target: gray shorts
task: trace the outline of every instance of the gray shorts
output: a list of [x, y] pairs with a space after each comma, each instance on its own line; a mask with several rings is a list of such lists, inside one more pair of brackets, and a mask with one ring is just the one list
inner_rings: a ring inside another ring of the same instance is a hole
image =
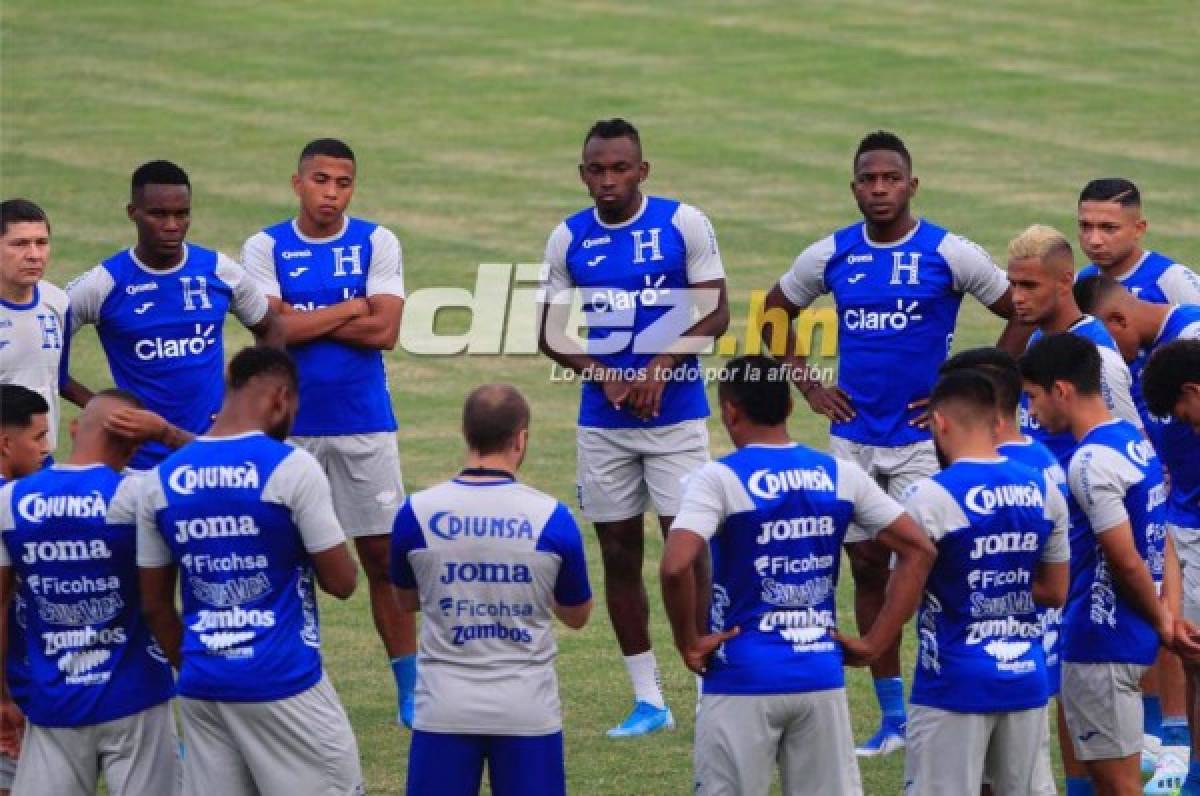
[[1081, 663], [1063, 662], [1060, 700], [1076, 757], [1081, 761], [1120, 759], [1139, 753], [1143, 744], [1143, 710], [1139, 681], [1149, 667], [1130, 663]]
[[44, 727], [28, 722], [12, 791], [24, 796], [91, 796], [96, 793], [98, 778], [102, 771], [110, 794], [162, 794], [170, 796], [179, 792], [179, 746], [169, 701], [121, 719], [99, 724], [73, 728]]
[[706, 694], [701, 697], [696, 723], [694, 753], [695, 794], [701, 796], [764, 796], [769, 792], [776, 763], [780, 770], [783, 796], [856, 796], [863, 792], [856, 758], [845, 689], [805, 693], [761, 695], [732, 695]]
[[15, 776], [17, 765], [17, 760], [5, 754], [0, 754], [0, 790], [11, 790]]
[[1200, 623], [1200, 529], [1168, 524], [1168, 531], [1173, 539], [1182, 571], [1182, 589], [1183, 593], [1182, 606], [1183, 617], [1189, 622]]
[[893, 447], [866, 445], [831, 435], [829, 451], [836, 457], [856, 463], [870, 476], [895, 500], [902, 501], [913, 484], [938, 472], [940, 468], [933, 442], [929, 440]]
[[309, 452], [315, 457], [329, 478], [335, 513], [348, 538], [390, 534], [396, 514], [405, 497], [396, 436], [392, 431], [338, 436], [296, 436], [289, 439], [292, 444]]
[[[906, 735], [905, 796], [956, 796], [979, 793], [985, 772], [996, 796], [1026, 796], [1044, 791], [1038, 790], [1038, 783], [1046, 774], [1040, 770], [1043, 755], [1048, 765], [1048, 727], [1046, 706], [1020, 711], [992, 713], [960, 713], [922, 705], [911, 705]], [[1054, 793], [1052, 778], [1049, 792]]]
[[283, 700], [253, 703], [217, 702], [180, 698], [181, 719], [186, 745], [183, 770], [183, 793], [187, 796], [256, 796], [260, 794], [294, 796], [351, 796], [365, 793], [357, 745], [346, 714], [328, 678], [324, 676], [314, 687]]
[[705, 419], [696, 419], [662, 427], [643, 429], [608, 429], [581, 427], [577, 429], [577, 482], [581, 513], [591, 522], [612, 522], [640, 516], [652, 506], [659, 516], [674, 517], [678, 511], [683, 491], [682, 480], [709, 461], [709, 437]]

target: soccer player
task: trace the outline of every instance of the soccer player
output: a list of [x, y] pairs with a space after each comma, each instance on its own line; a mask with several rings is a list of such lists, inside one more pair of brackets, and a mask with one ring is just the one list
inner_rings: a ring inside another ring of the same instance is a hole
[[[96, 793], [98, 776], [102, 771], [110, 793], [176, 794], [179, 781], [178, 745], [170, 703], [174, 690], [172, 672], [143, 619], [140, 608], [136, 562], [135, 479], [121, 475], [138, 442], [108, 432], [105, 417], [117, 408], [138, 406], [136, 397], [119, 390], [98, 392], [72, 426], [73, 449], [66, 461], [32, 473], [0, 489], [0, 600], [6, 612], [18, 578], [24, 613], [23, 649], [13, 649], [7, 626], [0, 633], [0, 657], [27, 657], [29, 682], [18, 693], [20, 708], [29, 719], [12, 790], [30, 796], [82, 796]], [[8, 689], [0, 686], [0, 705], [9, 699]]]
[[50, 255], [50, 224], [45, 212], [37, 205], [25, 199], [10, 199], [0, 202], [0, 305], [4, 310], [4, 316], [0, 321], [0, 383], [25, 385], [41, 394], [49, 407], [49, 426], [52, 451], [58, 439], [58, 397], [61, 389], [63, 396], [82, 407], [92, 393], [66, 377], [69, 354], [69, 315], [67, 294], [44, 278]]
[[[915, 609], [935, 548], [909, 516], [857, 465], [791, 442], [785, 426], [792, 407], [788, 374], [777, 362], [753, 355], [734, 360], [722, 369], [718, 395], [722, 420], [737, 451], [703, 467], [690, 478], [680, 510], [667, 541], [660, 572], [664, 600], [678, 650], [688, 668], [704, 677], [698, 712], [694, 756], [696, 794], [766, 795], [778, 764], [785, 796], [862, 793], [844, 686], [843, 661], [862, 666], [890, 647]], [[839, 637], [836, 630], [836, 594], [842, 546], [873, 537], [897, 556], [896, 571], [878, 618], [863, 638]], [[701, 635], [694, 622], [696, 604], [709, 604], [708, 595], [696, 593], [691, 571], [707, 547], [711, 551], [713, 578], [709, 630]]]
[[[29, 475], [41, 468], [51, 448], [48, 419], [50, 404], [38, 393], [21, 385], [0, 384], [0, 488], [8, 481]], [[0, 700], [0, 796], [8, 796], [14, 779], [25, 723], [24, 716], [15, 702], [23, 698], [29, 681], [28, 661], [25, 653], [25, 605], [16, 594], [7, 613], [7, 648], [15, 651], [7, 656], [7, 666], [0, 667], [0, 679], [6, 679], [8, 700]]]
[[[1074, 292], [1080, 307], [1104, 323], [1130, 367], [1136, 386], [1147, 359], [1155, 350], [1176, 340], [1200, 340], [1200, 306], [1154, 303], [1138, 298], [1119, 282], [1103, 275], [1093, 275], [1076, 281]], [[1185, 573], [1192, 577], [1200, 561], [1200, 437], [1187, 424], [1174, 420], [1168, 412], [1158, 417], [1148, 411], [1139, 389], [1134, 395], [1149, 437], [1170, 476], [1167, 516], [1168, 528]], [[1187, 773], [1190, 741], [1187, 726], [1186, 683], [1170, 683], [1164, 678], [1160, 683], [1163, 716], [1159, 725], [1151, 728], [1161, 741], [1153, 776], [1145, 789], [1147, 796], [1174, 793]], [[1171, 653], [1164, 649], [1160, 654], [1159, 668], [1160, 676], [1170, 671], [1162, 659]], [[1179, 691], [1179, 705], [1174, 705], [1167, 699]], [[1167, 666], [1179, 666], [1177, 662], [1168, 658]]]
[[317, 139], [304, 146], [291, 184], [300, 204], [298, 215], [262, 230], [245, 241], [242, 262], [280, 316], [290, 352], [294, 358], [300, 375], [300, 404], [291, 442], [313, 454], [330, 479], [336, 515], [354, 544], [367, 576], [373, 621], [391, 662], [398, 690], [399, 720], [411, 727], [416, 642], [414, 618], [400, 609], [388, 578], [388, 535], [404, 493], [395, 432], [397, 428], [382, 353], [396, 346], [405, 296], [401, 248], [396, 236], [382, 225], [346, 215], [356, 184], [356, 160], [351, 148], [337, 139]]
[[1043, 787], [1047, 726], [1046, 707], [1050, 693], [1038, 605], [1061, 607], [1066, 599], [1068, 580], [1068, 507], [1059, 485], [1042, 471], [1002, 457], [996, 450], [996, 391], [986, 374], [972, 370], [956, 370], [941, 377], [930, 398], [931, 430], [946, 469], [914, 486], [905, 508], [937, 545], [938, 556], [927, 580], [917, 623], [920, 644], [912, 691], [905, 779], [913, 794], [977, 794], [986, 770], [993, 793], [1026, 796]]
[[1157, 416], [1169, 416], [1191, 427], [1194, 432], [1200, 434], [1200, 343], [1184, 340], [1163, 346], [1155, 351], [1148, 360], [1142, 374], [1142, 383], [1148, 411]]
[[[665, 535], [679, 506], [683, 477], [708, 461], [707, 400], [696, 352], [727, 329], [729, 318], [723, 265], [712, 226], [700, 210], [676, 200], [642, 194], [641, 186], [649, 174], [637, 129], [622, 118], [597, 122], [585, 136], [579, 174], [595, 204], [568, 217], [552, 232], [546, 247], [540, 349], [556, 363], [581, 375], [583, 383], [577, 430], [577, 486], [582, 515], [594, 523], [601, 550], [609, 616], [634, 689], [635, 705], [629, 716], [607, 734], [611, 737], [639, 736], [675, 725], [664, 699], [649, 633], [647, 597], [642, 577], [644, 512], [653, 505]], [[575, 288], [579, 288], [589, 329], [586, 351], [566, 338], [567, 316]], [[707, 583], [706, 564], [699, 563], [695, 572], [699, 589]]]
[[1134, 182], [1121, 178], [1104, 178], [1091, 181], [1081, 191], [1078, 204], [1079, 243], [1091, 262], [1080, 271], [1079, 278], [1102, 274], [1118, 281], [1140, 299], [1157, 303], [1180, 304], [1200, 304], [1200, 278], [1188, 267], [1160, 253], [1142, 249], [1141, 242], [1148, 225], [1142, 213], [1140, 192]]
[[[316, 586], [342, 600], [352, 595], [358, 574], [332, 507], [329, 483], [311, 454], [284, 443], [297, 409], [297, 374], [291, 359], [280, 348], [258, 347], [241, 350], [231, 361], [223, 405], [208, 433], [168, 457], [142, 479], [137, 518], [142, 600], [148, 624], [178, 674], [181, 722], [187, 745], [183, 771], [184, 796], [249, 796], [260, 793], [317, 796], [364, 793], [357, 746], [348, 718], [322, 668]], [[174, 597], [180, 572], [182, 612], [176, 609]]]
[[[789, 322], [785, 361], [792, 365], [793, 381], [814, 412], [830, 418], [831, 450], [836, 456], [856, 462], [896, 499], [914, 483], [937, 470], [937, 460], [921, 407], [937, 378], [937, 369], [948, 354], [963, 293], [969, 293], [995, 314], [1010, 321], [1000, 339], [1001, 346], [1016, 350], [1023, 341], [1024, 329], [1011, 323], [1013, 304], [1004, 274], [981, 247], [914, 214], [910, 205], [919, 186], [906, 145], [893, 133], [878, 131], [865, 136], [854, 153], [851, 189], [863, 218], [806, 248], [766, 296], [765, 309], [781, 308], [791, 320], [824, 293], [832, 294], [838, 315], [839, 367], [837, 386], [824, 386], [796, 355], [795, 337]], [[871, 667], [882, 718], [878, 731], [857, 749], [861, 756], [885, 755], [904, 747], [905, 711], [898, 645]], [[859, 545], [850, 556], [861, 586], [854, 608], [861, 633], [871, 628], [888, 578], [888, 558], [877, 545]]]
[[262, 341], [282, 345], [282, 328], [262, 295], [242, 267], [222, 254], [185, 242], [191, 218], [191, 189], [187, 174], [175, 164], [165, 161], [151, 161], [134, 170], [127, 214], [137, 229], [137, 245], [113, 255], [66, 286], [71, 306], [70, 335], [84, 325], [94, 323], [116, 385], [131, 392], [164, 420], [151, 429], [152, 438], [138, 450], [129, 466], [144, 471], [159, 462], [174, 448], [208, 428], [221, 401], [223, 356], [223, 324], [230, 311]]
[[586, 624], [593, 606], [581, 533], [565, 504], [515, 480], [528, 449], [530, 409], [522, 395], [510, 385], [485, 385], [472, 390], [463, 407], [462, 427], [468, 450], [464, 469], [452, 479], [412, 495], [396, 516], [391, 548], [391, 576], [406, 610], [422, 612], [414, 733], [408, 760], [407, 789], [408, 796], [474, 796], [479, 793], [485, 761], [492, 793], [498, 796], [550, 796], [566, 794], [561, 710], [554, 664], [556, 653], [553, 618], [577, 630]]
[[1164, 553], [1166, 489], [1158, 459], [1150, 442], [1130, 423], [1113, 417], [1102, 393], [1102, 359], [1095, 343], [1077, 334], [1055, 332], [1035, 342], [1021, 358], [1020, 365], [1031, 411], [1043, 428], [1052, 433], [1069, 432], [1078, 443], [1067, 468], [1070, 491], [1083, 516], [1071, 518], [1071, 583], [1063, 619], [1064, 633], [1061, 700], [1077, 759], [1082, 762], [1096, 793], [1131, 796], [1142, 792], [1138, 761], [1142, 745], [1142, 707], [1139, 680], [1156, 658], [1159, 644], [1172, 642], [1173, 618], [1158, 597], [1151, 569]]
[[[1022, 381], [1016, 360], [1007, 352], [995, 347], [983, 347], [960, 352], [946, 361], [939, 370], [943, 375], [957, 371], [972, 370], [980, 372], [990, 380], [995, 391], [997, 416], [996, 449], [999, 454], [1014, 462], [1030, 467], [1044, 474], [1049, 481], [1057, 486], [1068, 505], [1070, 500], [1064, 469], [1048, 448], [1020, 431], [1017, 415], [1022, 388]], [[1050, 698], [1057, 697], [1060, 689], [1061, 637], [1062, 608], [1039, 606], [1039, 617], [1042, 624], [1041, 644], [1044, 654]], [[1032, 793], [1038, 796], [1052, 796], [1057, 793], [1047, 743], [1044, 747]], [[1059, 723], [1059, 743], [1064, 759], [1072, 763], [1070, 738], [1064, 724]], [[989, 773], [985, 768], [985, 782]]]

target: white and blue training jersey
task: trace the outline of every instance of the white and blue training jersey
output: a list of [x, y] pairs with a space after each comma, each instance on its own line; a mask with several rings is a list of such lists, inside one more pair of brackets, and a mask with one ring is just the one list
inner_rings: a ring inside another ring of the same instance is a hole
[[[818, 691], [844, 687], [841, 647], [829, 633], [836, 628], [836, 596], [842, 544], [868, 539], [901, 516], [902, 508], [856, 465], [797, 444], [779, 446], [751, 444], [701, 468], [690, 477], [671, 533], [693, 532], [708, 540], [712, 563], [711, 631], [740, 627], [740, 632], [716, 650], [702, 679], [705, 694], [764, 694]], [[860, 529], [852, 539], [847, 536], [852, 521]]]
[[1027, 710], [1045, 705], [1051, 691], [1042, 641], [1044, 628], [1032, 593], [1039, 564], [1068, 562], [1068, 509], [1060, 488], [1043, 472], [1001, 457], [994, 459], [962, 459], [917, 485], [904, 506], [937, 546], [938, 556], [929, 575], [917, 621], [920, 644], [911, 697], [913, 703], [956, 712], [985, 713]]
[[[312, 311], [356, 298], [389, 295], [404, 298], [402, 251], [394, 233], [376, 223], [346, 216], [342, 230], [331, 238], [313, 239], [300, 232], [294, 220], [282, 221], [248, 238], [242, 252], [244, 266], [266, 295], [277, 297], [297, 312]], [[287, 347], [299, 370], [300, 404], [292, 432], [298, 436], [331, 436], [393, 431], [397, 430], [382, 352], [324, 337]]]
[[1067, 470], [1071, 493], [1084, 514], [1083, 524], [1073, 526], [1071, 544], [1071, 585], [1063, 620], [1065, 638], [1063, 660], [1074, 663], [1120, 662], [1150, 665], [1156, 657], [1159, 641], [1153, 626], [1134, 607], [1114, 579], [1096, 538], [1128, 520], [1135, 546], [1155, 580], [1161, 580], [1166, 536], [1166, 491], [1160, 462], [1150, 442], [1128, 423], [1117, 418], [1093, 428], [1081, 440]]
[[538, 736], [561, 731], [562, 717], [554, 662], [557, 652], [553, 624], [553, 605], [575, 606], [589, 601], [591, 594], [581, 533], [565, 504], [512, 479], [475, 481], [456, 478], [412, 495], [401, 508], [394, 523], [391, 548], [391, 579], [398, 587], [417, 590], [423, 619], [420, 630], [414, 728], [428, 732], [497, 735]]
[[[714, 291], [712, 307], [701, 306], [700, 297], [687, 293], [689, 286], [725, 278], [724, 270], [712, 225], [698, 209], [671, 199], [647, 196], [633, 218], [619, 224], [605, 224], [591, 207], [571, 215], [552, 232], [546, 247], [541, 303], [570, 304], [578, 288], [588, 329], [587, 352], [628, 381], [695, 323], [694, 312], [708, 313], [716, 308]], [[663, 392], [659, 417], [642, 421], [625, 408], [615, 409], [605, 398], [601, 384], [591, 381], [583, 383], [578, 422], [580, 426], [602, 428], [640, 428], [669, 425], [709, 415], [704, 383], [696, 356], [689, 355], [676, 367]]]
[[23, 632], [9, 638], [9, 673], [11, 677], [14, 655], [25, 659], [27, 665], [16, 670], [28, 679], [12, 693], [31, 723], [51, 727], [78, 727], [116, 720], [162, 703], [173, 696], [172, 671], [142, 618], [136, 561], [135, 482], [101, 464], [82, 466], [57, 464], [0, 488], [0, 566], [11, 567], [19, 582], [18, 590], [24, 609]]
[[779, 281], [780, 290], [793, 305], [804, 309], [824, 293], [832, 294], [838, 317], [839, 386], [848, 394], [856, 414], [850, 421], [831, 423], [831, 434], [865, 445], [895, 447], [930, 439], [930, 432], [910, 424], [919, 412], [908, 405], [931, 394], [940, 366], [948, 356], [963, 293], [969, 293], [989, 307], [1008, 291], [1007, 277], [980, 246], [922, 219], [902, 240], [882, 245], [869, 239], [863, 222], [850, 225], [806, 248]]
[[[1200, 304], [1200, 277], [1186, 265], [1178, 263], [1158, 252], [1146, 251], [1136, 265], [1129, 271], [1116, 280], [1123, 285], [1135, 296], [1145, 301], [1156, 303], [1185, 304]], [[1102, 269], [1090, 262], [1077, 273], [1076, 280], [1102, 274]]]
[[[131, 248], [117, 253], [67, 285], [71, 306], [71, 335], [84, 325], [94, 323], [116, 385], [137, 395], [146, 406], [176, 426], [195, 435], [207, 430], [222, 401], [224, 380], [223, 329], [227, 314], [231, 312], [248, 328], [261, 322], [267, 311], [267, 301], [240, 265], [219, 253], [188, 243], [181, 264], [165, 270], [150, 269], [140, 262]], [[159, 442], [144, 443], [130, 463], [131, 469], [144, 470], [156, 464], [170, 452]]]
[[59, 391], [67, 376], [69, 355], [69, 332], [71, 317], [67, 293], [44, 279], [34, 286], [33, 298], [26, 304], [17, 304], [0, 299], [0, 384], [20, 385], [39, 393], [49, 405], [48, 422], [51, 448], [57, 443], [59, 411]]
[[138, 508], [138, 566], [146, 567], [179, 566], [183, 630], [179, 694], [194, 699], [235, 702], [264, 702], [287, 698], [314, 686], [321, 678], [320, 637], [315, 579], [310, 556], [343, 543], [345, 536], [334, 514], [329, 483], [312, 455], [258, 432], [231, 437], [201, 437], [172, 454], [143, 478]]

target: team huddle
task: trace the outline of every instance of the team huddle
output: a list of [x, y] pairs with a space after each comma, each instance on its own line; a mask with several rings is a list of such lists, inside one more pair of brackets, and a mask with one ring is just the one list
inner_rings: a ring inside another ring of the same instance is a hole
[[[608, 614], [632, 685], [632, 708], [606, 734], [627, 740], [674, 728], [649, 633], [649, 598], [642, 578], [645, 512], [653, 509], [666, 542], [659, 570], [663, 602], [683, 664], [698, 676], [693, 778], [697, 794], [767, 794], [777, 770], [784, 794], [862, 794], [857, 758], [904, 751], [906, 794], [1057, 794], [1050, 753], [1051, 698], [1069, 794], [1200, 794], [1190, 732], [1200, 636], [1200, 277], [1161, 254], [1142, 250], [1141, 194], [1127, 179], [1093, 180], [1079, 195], [1079, 242], [1090, 263], [1078, 270], [1070, 241], [1037, 223], [1010, 240], [1005, 270], [976, 244], [912, 213], [917, 184], [907, 147], [892, 133], [870, 133], [854, 152], [852, 190], [863, 219], [807, 247], [767, 294], [763, 342], [786, 339], [783, 350], [728, 361], [718, 379], [718, 413], [736, 451], [713, 462], [709, 454], [708, 403], [697, 355], [730, 324], [725, 271], [713, 226], [698, 208], [641, 192], [649, 173], [636, 128], [619, 118], [595, 123], [585, 137], [579, 173], [594, 202], [550, 233], [539, 297], [540, 349], [559, 366], [584, 375], [577, 428], [578, 510], [598, 534]], [[192, 186], [177, 165], [155, 160], [134, 171], [128, 210], [138, 241], [60, 289], [46, 279], [51, 223], [32, 201], [3, 201], [0, 238], [0, 788], [19, 794], [95, 794], [101, 774], [111, 794], [353, 794], [366, 792], [354, 732], [322, 664], [317, 589], [345, 600], [364, 567], [373, 619], [395, 678], [397, 722], [411, 728], [408, 794], [478, 794], [486, 773], [493, 794], [564, 794], [567, 787], [553, 620], [583, 628], [593, 603], [581, 532], [566, 504], [516, 480], [531, 443], [532, 407], [511, 385], [474, 388], [463, 405], [464, 469], [442, 484], [405, 496], [383, 352], [396, 345], [406, 297], [400, 243], [387, 228], [346, 214], [357, 181], [354, 152], [333, 138], [304, 146], [292, 181], [299, 213], [250, 236], [238, 261], [187, 241]], [[838, 311], [838, 383], [826, 385], [798, 354], [792, 320], [825, 293]], [[881, 713], [878, 731], [854, 745], [843, 667], [870, 666]], [[994, 346], [950, 354], [960, 302], [967, 292], [1005, 322]], [[94, 392], [71, 376], [70, 338], [89, 323], [100, 339], [115, 387]], [[831, 423], [828, 453], [793, 442], [787, 428], [796, 394]], [[850, 561], [858, 637], [839, 630], [836, 601], [842, 551]], [[903, 628], [914, 615], [918, 650], [906, 706], [899, 651]], [[230, 313], [257, 338], [226, 362], [221, 328]], [[60, 397], [79, 405], [70, 452], [56, 450]], [[582, 343], [568, 333], [579, 309], [588, 331]]]

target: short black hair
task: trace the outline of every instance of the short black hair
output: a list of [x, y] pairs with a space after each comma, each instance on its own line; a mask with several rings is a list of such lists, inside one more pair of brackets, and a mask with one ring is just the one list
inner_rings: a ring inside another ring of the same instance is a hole
[[21, 385], [9, 384], [0, 384], [0, 427], [13, 427], [26, 428], [30, 426], [34, 415], [49, 413], [49, 406], [46, 400], [37, 392]]
[[775, 360], [762, 355], [749, 355], [733, 359], [719, 371], [719, 398], [735, 405], [747, 415], [753, 423], [765, 426], [776, 426], [786, 422], [790, 407], [790, 383], [781, 364]]
[[588, 142], [594, 138], [606, 139], [627, 138], [631, 139], [641, 153], [640, 135], [636, 127], [625, 119], [619, 117], [610, 119], [596, 121], [588, 131], [583, 142], [585, 149]]
[[188, 176], [184, 170], [174, 163], [166, 160], [155, 160], [144, 163], [134, 171], [131, 180], [131, 196], [136, 198], [141, 191], [148, 185], [180, 185], [191, 188]]
[[532, 412], [526, 400], [515, 387], [505, 384], [489, 384], [472, 389], [464, 403], [462, 418], [463, 433], [469, 449], [481, 454], [490, 454], [504, 451], [520, 431], [529, 427]]
[[0, 235], [6, 234], [10, 224], [21, 223], [45, 223], [49, 232], [49, 220], [43, 209], [32, 201], [21, 198], [13, 198], [0, 202]]
[[1119, 282], [1104, 274], [1095, 274], [1083, 278], [1076, 281], [1073, 287], [1074, 298], [1081, 312], [1091, 314], [1109, 297], [1117, 291], [1126, 291], [1125, 287]]
[[1141, 373], [1143, 395], [1150, 413], [1160, 417], [1170, 416], [1182, 394], [1184, 383], [1200, 384], [1200, 340], [1177, 340], [1154, 350]]
[[144, 405], [141, 399], [136, 395], [128, 390], [115, 387], [100, 390], [93, 395], [96, 397], [109, 397], [120, 401], [136, 409], [143, 409]]
[[292, 359], [284, 350], [265, 345], [247, 346], [237, 353], [229, 363], [227, 383], [229, 388], [236, 391], [243, 388], [254, 377], [262, 375], [272, 375], [284, 379], [294, 391], [298, 386], [297, 369]]
[[866, 152], [877, 151], [891, 151], [899, 154], [910, 171], [912, 167], [912, 158], [903, 141], [896, 134], [882, 130], [877, 130], [866, 135], [860, 142], [855, 152], [852, 164], [852, 171], [856, 171], [859, 158]]
[[1044, 336], [1028, 348], [1018, 362], [1023, 379], [1046, 390], [1050, 390], [1055, 382], [1064, 381], [1073, 385], [1080, 395], [1097, 395], [1101, 393], [1101, 380], [1102, 360], [1097, 346], [1089, 339], [1070, 333], [1057, 333]]
[[950, 404], [957, 404], [973, 410], [962, 414], [963, 417], [970, 418], [972, 426], [979, 423], [992, 423], [995, 417], [996, 392], [991, 379], [978, 369], [962, 369], [947, 372], [940, 376], [930, 395], [929, 406], [931, 411], [943, 408]]
[[1080, 193], [1079, 202], [1090, 201], [1109, 201], [1118, 203], [1121, 207], [1141, 207], [1140, 193], [1136, 185], [1128, 179], [1114, 177], [1095, 179], [1086, 184]]
[[301, 163], [306, 159], [317, 156], [324, 156], [356, 162], [354, 153], [350, 146], [340, 139], [332, 138], [320, 138], [311, 141], [302, 148], [297, 163]]
[[1022, 377], [1015, 358], [1007, 352], [999, 348], [990, 346], [971, 349], [958, 353], [944, 362], [939, 369], [939, 374], [944, 375], [958, 371], [971, 370], [980, 372], [991, 381], [995, 394], [995, 404], [998, 410], [1008, 413], [1014, 413], [1018, 408], [1022, 387]]

